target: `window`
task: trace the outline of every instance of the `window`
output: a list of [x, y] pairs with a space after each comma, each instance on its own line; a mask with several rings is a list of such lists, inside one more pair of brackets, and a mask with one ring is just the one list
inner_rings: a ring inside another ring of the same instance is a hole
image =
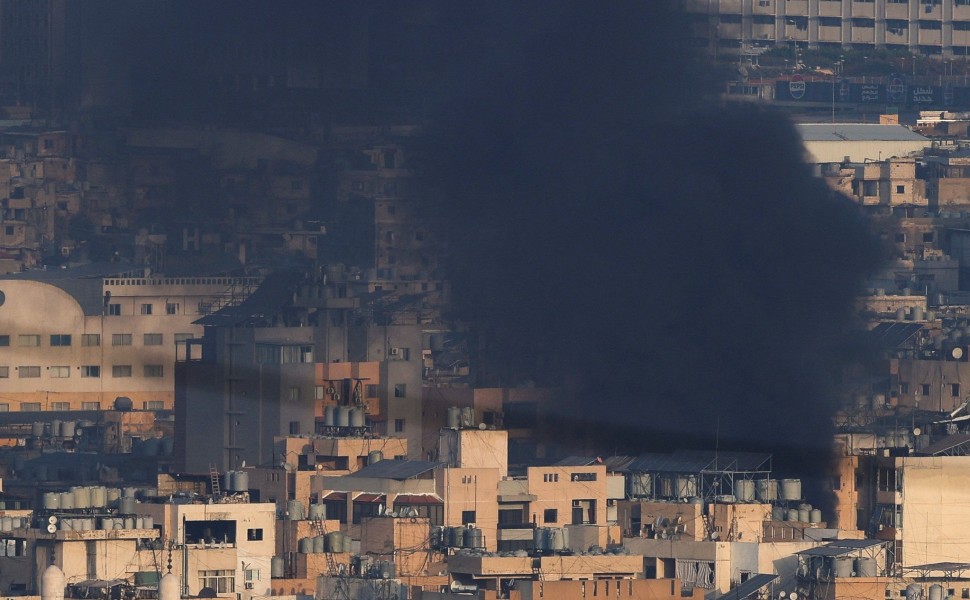
[[10, 336], [8, 335], [0, 335], [0, 347], [8, 347], [10, 344]]
[[70, 402], [52, 402], [50, 406], [51, 410], [58, 411], [67, 411], [71, 410]]
[[288, 387], [288, 400], [292, 402], [296, 402], [300, 400], [300, 387]]
[[909, 392], [909, 383], [907, 382], [900, 382], [899, 387], [900, 385], [900, 394], [908, 394]]
[[144, 346], [158, 346], [163, 345], [163, 334], [159, 333], [145, 333], [143, 341]]
[[100, 410], [100, 403], [96, 402], [81, 402], [81, 410]]
[[112, 377], [118, 378], [131, 377], [132, 375], [132, 365], [112, 365]]
[[931, 232], [923, 233], [922, 240], [925, 243], [932, 243], [934, 240], [934, 234]]
[[9, 378], [9, 367], [7, 366], [0, 366], [0, 378]]
[[579, 473], [572, 473], [570, 480], [574, 482], [597, 481], [597, 474], [594, 472], [591, 473], [587, 472], [583, 472]]
[[144, 377], [160, 378], [164, 376], [163, 365], [144, 365]]
[[18, 335], [18, 345], [22, 347], [40, 347], [40, 335]]
[[[244, 578], [247, 583], [251, 583], [260, 580], [260, 571], [257, 569], [246, 569], [244, 572]], [[262, 530], [255, 530], [261, 533], [258, 539], [262, 540], [261, 534]]]
[[905, 192], [905, 185], [896, 185], [895, 189], [897, 194], [904, 194]]
[[50, 347], [67, 347], [71, 346], [72, 342], [70, 334], [54, 334], [50, 336]]
[[406, 398], [406, 384], [395, 384], [394, 389], [394, 398]]
[[931, 392], [931, 388], [930, 384], [922, 384], [921, 387], [921, 394], [924, 396], [929, 396]]
[[51, 366], [49, 369], [49, 376], [52, 378], [68, 378], [70, 375], [70, 366]]
[[259, 541], [263, 540], [263, 529], [258, 528], [256, 529], [247, 529], [247, 541]]
[[379, 393], [379, 386], [376, 384], [365, 384], [364, 389], [364, 396], [367, 398], [371, 398], [378, 397]]
[[465, 525], [476, 523], [476, 511], [462, 511], [462, 524]]
[[896, 233], [894, 238], [897, 243], [905, 243], [906, 239], [906, 234], [904, 233]]
[[38, 412], [42, 409], [39, 402], [22, 402], [19, 409], [23, 412]]
[[559, 481], [558, 473], [548, 473], [543, 475], [544, 482], [550, 483]]
[[166, 303], [166, 315], [177, 315], [179, 311], [180, 305], [179, 303]]
[[235, 570], [200, 570], [199, 574], [200, 588], [209, 587], [218, 594], [234, 593], [235, 574]]
[[96, 346], [100, 346], [101, 342], [100, 334], [82, 334], [81, 339], [81, 345], [89, 347]]
[[544, 523], [558, 523], [558, 513], [557, 509], [545, 509], [544, 512], [543, 519]]
[[405, 428], [405, 419], [395, 419], [394, 426], [394, 432], [399, 433], [404, 432]]
[[0, 412], [9, 412], [10, 406], [8, 403], [0, 403]]
[[960, 384], [958, 383], [952, 383], [954, 384], [950, 384], [951, 392], [951, 396], [954, 397], [960, 397]]
[[116, 303], [108, 304], [107, 311], [108, 316], [121, 316], [121, 305]]
[[141, 304], [140, 309], [140, 313], [143, 315], [152, 315], [152, 304], [148, 303], [149, 304]]
[[132, 346], [132, 334], [112, 334], [112, 346]]
[[300, 432], [300, 421], [289, 421], [289, 433], [292, 435], [298, 435]]
[[18, 378], [36, 378], [40, 377], [40, 366], [19, 366], [18, 369]]
[[143, 410], [164, 410], [164, 401], [152, 400], [154, 401], [147, 401], [143, 402]]
[[95, 378], [100, 377], [100, 365], [86, 365], [81, 367], [81, 378], [91, 377]]

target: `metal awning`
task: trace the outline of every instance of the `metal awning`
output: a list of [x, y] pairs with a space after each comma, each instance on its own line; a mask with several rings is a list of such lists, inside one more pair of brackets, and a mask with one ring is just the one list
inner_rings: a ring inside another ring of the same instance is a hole
[[353, 502], [371, 503], [383, 503], [385, 496], [384, 494], [362, 493], [354, 497]]
[[727, 593], [718, 597], [717, 600], [742, 600], [753, 594], [779, 577], [778, 575], [770, 574], [754, 574], [745, 581]]
[[435, 494], [398, 494], [394, 500], [394, 506], [401, 505], [438, 505], [443, 504], [443, 500]]
[[321, 497], [320, 496], [320, 501], [335, 500], [347, 501], [347, 492], [332, 491]]

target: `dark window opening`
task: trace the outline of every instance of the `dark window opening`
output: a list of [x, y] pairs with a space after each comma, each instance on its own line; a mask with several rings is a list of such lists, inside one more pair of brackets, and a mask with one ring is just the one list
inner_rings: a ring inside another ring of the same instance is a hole
[[185, 542], [188, 544], [198, 544], [205, 543], [214, 544], [219, 542], [233, 544], [236, 542], [236, 525], [235, 521], [216, 521], [187, 521], [185, 524]]

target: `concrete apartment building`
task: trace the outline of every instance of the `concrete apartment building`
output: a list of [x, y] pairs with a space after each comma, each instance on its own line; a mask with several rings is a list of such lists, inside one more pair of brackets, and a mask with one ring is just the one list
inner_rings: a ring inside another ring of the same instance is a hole
[[0, 277], [0, 411], [86, 410], [108, 409], [118, 396], [130, 398], [137, 409], [171, 410], [174, 400], [174, 367], [179, 350], [184, 352], [186, 340], [201, 336], [202, 328], [193, 322], [214, 308], [240, 301], [259, 280], [255, 277], [169, 277], [136, 271], [135, 275], [120, 265], [91, 265], [86, 268], [30, 272]]
[[970, 45], [970, 5], [961, 0], [685, 0], [682, 4], [693, 17], [693, 34], [712, 51], [754, 46], [762, 47], [797, 44], [809, 48], [831, 47], [860, 49], [869, 48], [888, 48], [929, 55], [965, 56]]
[[337, 283], [325, 284], [306, 281], [302, 274], [282, 273], [269, 276], [264, 284], [241, 305], [201, 318], [197, 323], [205, 327], [201, 341], [190, 344], [186, 355], [176, 366], [176, 459], [182, 470], [205, 472], [213, 461], [220, 470], [235, 469], [242, 465], [279, 466], [273, 445], [275, 436], [317, 433], [324, 424], [327, 407], [343, 412], [358, 408], [365, 412], [356, 435], [385, 435], [407, 439], [409, 452], [416, 453], [420, 446], [421, 351], [422, 341], [420, 325], [376, 325], [365, 317], [358, 319], [360, 302]]

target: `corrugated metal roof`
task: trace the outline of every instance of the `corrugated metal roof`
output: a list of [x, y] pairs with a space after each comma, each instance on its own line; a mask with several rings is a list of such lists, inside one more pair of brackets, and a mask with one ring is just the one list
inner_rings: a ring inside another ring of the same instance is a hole
[[795, 125], [804, 141], [831, 141], [835, 142], [846, 141], [925, 141], [928, 145], [931, 140], [901, 125], [885, 125], [865, 123], [809, 123]]
[[779, 577], [778, 575], [770, 574], [754, 574], [741, 584], [730, 591], [726, 594], [719, 596], [717, 600], [727, 599], [729, 598], [737, 600], [741, 600], [753, 594]]
[[873, 343], [880, 345], [887, 348], [895, 348], [904, 342], [910, 339], [923, 329], [923, 324], [919, 323], [883, 322], [878, 325], [868, 332], [868, 334]]
[[947, 453], [960, 447], [970, 442], [970, 434], [954, 434], [946, 437], [922, 449], [918, 454], [925, 455], [937, 455]]
[[856, 551], [886, 544], [887, 542], [881, 540], [865, 539], [846, 539], [842, 540], [835, 540], [824, 545], [795, 553], [800, 555], [829, 557], [840, 556], [851, 554]]
[[428, 461], [393, 460], [382, 460], [350, 474], [344, 477], [358, 477], [384, 479], [405, 480], [422, 474], [433, 469], [443, 463]]
[[756, 472], [769, 471], [771, 455], [762, 453], [699, 451], [685, 451], [681, 450], [671, 454], [647, 454], [641, 455], [632, 461], [623, 470], [630, 472], [658, 472], [691, 473], [730, 471]]
[[409, 494], [398, 494], [394, 500], [394, 505], [402, 504], [407, 505], [434, 505], [443, 504], [443, 500], [435, 494]]
[[958, 571], [970, 569], [970, 563], [950, 562], [941, 562], [937, 563], [933, 563], [908, 567], [907, 570], [925, 571], [930, 572], [936, 571], [947, 572]]
[[291, 300], [295, 286], [305, 279], [304, 274], [296, 272], [276, 272], [267, 276], [259, 287], [239, 305], [226, 307], [212, 314], [200, 318], [192, 323], [207, 326], [217, 326], [230, 327], [262, 322], [266, 319], [275, 315]]

